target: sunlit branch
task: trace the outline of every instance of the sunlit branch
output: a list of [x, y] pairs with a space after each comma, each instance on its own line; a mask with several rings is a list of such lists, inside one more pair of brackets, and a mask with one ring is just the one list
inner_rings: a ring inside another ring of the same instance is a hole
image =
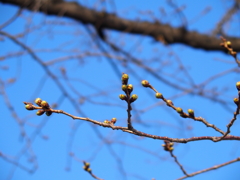
[[230, 164], [235, 162], [240, 161], [240, 157], [239, 157], [235, 159], [224, 163], [223, 164], [212, 166], [214, 167], [209, 168], [199, 171], [189, 174], [187, 175], [189, 176], [185, 176], [178, 179], [176, 180], [181, 180], [186, 178], [194, 176], [208, 171], [215, 170], [219, 168]]

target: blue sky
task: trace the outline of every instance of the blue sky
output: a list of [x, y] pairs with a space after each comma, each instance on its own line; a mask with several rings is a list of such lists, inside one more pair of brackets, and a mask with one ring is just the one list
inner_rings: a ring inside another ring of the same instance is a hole
[[[57, 109], [61, 109], [71, 114], [101, 121], [117, 117], [117, 125], [126, 127], [126, 104], [117, 97], [121, 92], [121, 76], [114, 71], [106, 58], [92, 53], [102, 53], [96, 47], [85, 28], [79, 23], [69, 19], [52, 16], [48, 17], [38, 13], [23, 11], [22, 16], [1, 30], [15, 36], [30, 29], [28, 33], [18, 40], [30, 47], [43, 62], [48, 63], [55, 59], [64, 57], [75, 56], [66, 61], [59, 62], [48, 66], [49, 70], [54, 74], [75, 102], [85, 102], [76, 106], [60, 91], [54, 80], [48, 77], [41, 65], [37, 62], [20, 47], [6, 37], [1, 36], [0, 49], [0, 56], [12, 55], [12, 57], [0, 61], [0, 67], [1, 81], [6, 83], [5, 88], [6, 95], [0, 96], [1, 109], [2, 115], [0, 133], [0, 152], [14, 161], [18, 158], [18, 163], [29, 169], [33, 168], [36, 162], [38, 169], [31, 174], [0, 158], [1, 173], [0, 179], [24, 180], [61, 179], [93, 179], [82, 168], [83, 164], [77, 160], [81, 160], [89, 161], [94, 174], [106, 180], [113, 179], [123, 179], [134, 180], [151, 178], [169, 180], [180, 178], [183, 174], [180, 169], [167, 152], [161, 147], [162, 141], [139, 137], [106, 128], [96, 126], [88, 122], [73, 120], [69, 117], [59, 114], [37, 117], [34, 112], [25, 110], [22, 101], [33, 102], [38, 96], [51, 104], [58, 103]], [[154, 70], [159, 70], [159, 74], [163, 77], [186, 88], [190, 88], [190, 80], [183, 72], [175, 73], [178, 69], [180, 60], [196, 85], [200, 84], [212, 76], [237, 67], [232, 58], [221, 52], [209, 52], [177, 44], [170, 46], [164, 46], [150, 38], [108, 31], [107, 35], [111, 41], [121, 46], [134, 56], [143, 60]], [[143, 88], [140, 83], [142, 79], [147, 79], [164, 97], [171, 98], [183, 92], [168, 86], [137, 66], [129, 63], [126, 68], [115, 58], [119, 71], [130, 75], [129, 83], [134, 85], [134, 93], [138, 95], [138, 100], [133, 103], [133, 122], [135, 128], [150, 134], [180, 138], [188, 138], [194, 136], [220, 136], [217, 132], [198, 122], [188, 119], [184, 119], [165, 105], [159, 105], [160, 101], [154, 98], [155, 93], [149, 89]], [[215, 90], [222, 93], [215, 97], [226, 102], [228, 109], [215, 101], [195, 95], [186, 95], [171, 99], [175, 105], [186, 111], [190, 108], [195, 110], [196, 116], [200, 116], [224, 130], [232, 117], [236, 106], [231, 100], [238, 95], [234, 84], [240, 80], [238, 72], [232, 72], [207, 84], [203, 90]], [[185, 144], [175, 144], [174, 153], [187, 172], [190, 173], [214, 166], [239, 157], [240, 150], [239, 141], [226, 141], [215, 143], [208, 141], [198, 141]], [[232, 4], [229, 1], [176, 1], [179, 7], [185, 6], [183, 12], [188, 24], [187, 29], [207, 34], [211, 32], [217, 23]], [[117, 15], [124, 18], [152, 21], [151, 17], [143, 13], [139, 17], [139, 11], [152, 11], [153, 16], [165, 23], [169, 23], [176, 27], [181, 25], [181, 19], [165, 1], [130, 1], [115, 1]], [[235, 163], [225, 167], [190, 178], [194, 180], [211, 179], [240, 179], [236, 175], [239, 168], [239, 163]], [[0, 3], [0, 10], [5, 15], [0, 17], [0, 24], [6, 21], [16, 13], [16, 7]], [[26, 138], [21, 137], [21, 128], [6, 105], [6, 96], [11, 104], [19, 119], [24, 122], [24, 129], [30, 141], [30, 147]], [[239, 13], [225, 27], [229, 35], [239, 36]], [[231, 134], [239, 136], [239, 121], [237, 120], [231, 130]], [[101, 9], [101, 5], [95, 1], [85, 1], [88, 7]], [[198, 17], [207, 6], [212, 10], [204, 16]], [[62, 67], [67, 70], [68, 82], [61, 73]], [[72, 159], [69, 155], [70, 151], [74, 153], [78, 159]], [[160, 8], [165, 8], [166, 16], [161, 15]], [[112, 12], [114, 8], [108, 4], [107, 11]], [[17, 80], [13, 83], [7, 83], [12, 78]], [[52, 22], [64, 22], [65, 26]], [[19, 52], [24, 54], [20, 56], [14, 56]], [[75, 57], [82, 54], [82, 58]], [[35, 157], [37, 161], [30, 161]], [[84, 55], [87, 51], [90, 55]], [[7, 71], [2, 67], [8, 67]]]

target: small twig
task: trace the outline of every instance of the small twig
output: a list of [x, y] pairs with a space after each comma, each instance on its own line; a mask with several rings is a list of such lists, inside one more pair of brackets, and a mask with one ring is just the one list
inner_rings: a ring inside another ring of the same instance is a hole
[[13, 17], [12, 17], [7, 21], [1, 25], [0, 24], [0, 29], [2, 29], [6, 27], [6, 26], [10, 24], [18, 17], [19, 17], [20, 13], [21, 15], [22, 9], [21, 7], [14, 15]]
[[205, 169], [200, 171], [195, 172], [191, 174], [188, 174], [188, 176], [185, 176], [178, 179], [176, 180], [181, 180], [186, 178], [194, 176], [208, 171], [217, 169], [224, 166], [228, 165], [235, 162], [240, 161], [240, 157], [239, 157], [235, 159], [224, 163], [219, 165], [216, 165], [210, 168]]
[[171, 156], [175, 159], [174, 160], [178, 165], [184, 174], [188, 177], [189, 176], [186, 171], [183, 167], [179, 162], [177, 159], [177, 157], [172, 153], [174, 152], [170, 151]]
[[56, 84], [57, 86], [62, 92], [69, 100], [79, 113], [83, 113], [78, 107], [78, 105], [73, 99], [62, 84], [61, 83], [57, 77], [56, 79], [56, 77], [50, 70], [43, 62], [33, 51], [32, 49], [23, 43], [21, 42], [13, 36], [5, 32], [1, 31], [0, 30], [0, 35], [6, 36], [7, 37], [13, 41], [15, 43], [21, 47], [28, 52], [31, 57], [38, 63], [40, 64], [40, 65], [45, 71], [48, 76], [52, 78], [52, 79]]
[[228, 53], [233, 56], [233, 57], [240, 68], [240, 62], [237, 57], [237, 52], [233, 50], [233, 48], [231, 46], [231, 42], [226, 40], [225, 38], [221, 37], [222, 43], [219, 45], [221, 46], [228, 50]]
[[93, 174], [91, 169], [90, 168], [90, 163], [89, 163], [85, 161], [83, 161], [84, 164], [83, 169], [87, 172], [94, 178], [98, 180], [104, 180], [100, 178], [99, 178], [95, 175]]
[[[240, 112], [240, 101], [238, 97], [238, 101], [236, 111], [234, 113], [233, 118], [232, 118], [227, 126], [227, 130], [222, 137], [214, 140], [215, 142], [220, 141], [225, 137], [231, 132], [230, 129], [234, 123], [237, 119], [237, 116]], [[240, 98], [240, 89], [238, 93], [239, 95]]]
[[32, 171], [33, 173], [33, 170], [28, 168], [21, 164], [19, 163], [21, 162], [16, 161], [13, 157], [12, 159], [8, 157], [4, 154], [1, 152], [0, 153], [0, 157], [4, 160], [12, 164], [13, 164], [19, 168], [26, 171], [27, 172], [31, 173]]
[[238, 9], [238, 4], [236, 1], [234, 5], [232, 6], [234, 7], [229, 8], [227, 12], [223, 14], [225, 15], [222, 18], [217, 24], [214, 30], [213, 31], [213, 36], [215, 36], [220, 33], [224, 33], [222, 31], [223, 25], [231, 19], [233, 15], [237, 12], [239, 8]]
[[174, 146], [173, 148], [174, 143], [166, 140], [164, 140], [164, 144], [161, 145], [164, 147], [164, 150], [169, 152], [172, 158], [173, 156], [174, 160], [180, 168], [185, 175], [188, 176], [187, 172], [185, 170], [182, 165], [181, 165], [177, 159], [177, 157], [173, 154]]
[[[177, 113], [179, 113], [181, 117], [186, 118], [190, 118], [196, 121], [199, 121], [203, 123], [208, 127], [210, 127], [219, 132], [223, 135], [225, 134], [225, 132], [218, 128], [213, 124], [208, 123], [204, 118], [200, 117], [195, 117], [195, 116], [188, 113], [188, 114], [184, 112], [181, 110], [181, 111]], [[144, 80], [142, 82], [143, 85], [143, 86], [148, 87], [154, 91], [156, 92], [156, 97], [158, 98], [163, 100], [166, 104], [166, 105], [170, 107], [176, 111], [179, 111], [177, 110], [182, 108], [175, 107], [171, 100], [169, 100], [165, 99], [163, 95], [156, 90], [148, 81]], [[157, 93], [160, 96], [158, 97], [157, 97]], [[144, 83], [146, 83], [146, 85], [143, 84]]]
[[125, 92], [126, 96], [121, 94], [119, 97], [121, 100], [125, 100], [126, 101], [128, 105], [127, 112], [128, 116], [127, 120], [128, 128], [129, 130], [133, 130], [134, 132], [134, 129], [131, 122], [131, 115], [132, 117], [131, 112], [132, 108], [131, 103], [132, 103], [138, 98], [136, 94], [135, 94], [130, 97], [130, 95], [133, 90], [133, 86], [132, 84], [128, 84], [128, 80], [129, 78], [128, 74], [123, 73], [122, 76], [122, 90]]

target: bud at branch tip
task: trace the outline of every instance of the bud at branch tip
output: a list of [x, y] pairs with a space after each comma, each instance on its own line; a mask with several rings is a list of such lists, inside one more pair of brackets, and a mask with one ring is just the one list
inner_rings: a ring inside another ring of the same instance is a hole
[[150, 87], [150, 83], [146, 80], [142, 80], [141, 85], [142, 83], [142, 86], [146, 87]]

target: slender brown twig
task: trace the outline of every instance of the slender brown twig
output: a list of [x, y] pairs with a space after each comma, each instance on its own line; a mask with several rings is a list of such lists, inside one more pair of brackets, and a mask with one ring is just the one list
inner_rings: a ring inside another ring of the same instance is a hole
[[184, 174], [188, 177], [189, 177], [189, 176], [186, 171], [183, 167], [179, 162], [177, 158], [173, 153], [174, 152], [170, 151], [171, 156], [175, 159], [174, 160], [178, 165]]
[[[190, 141], [209, 140], [213, 141], [217, 138], [219, 138], [221, 137], [209, 136], [194, 137], [188, 138], [172, 138], [165, 136], [161, 136], [148, 134], [137, 130], [136, 129], [132, 130], [131, 131], [128, 127], [116, 126], [112, 123], [108, 123], [102, 122], [88, 118], [84, 117], [80, 117], [72, 115], [62, 110], [56, 110], [49, 108], [51, 109], [49, 109], [45, 111], [50, 111], [53, 113], [57, 113], [66, 115], [70, 117], [75, 120], [82, 120], [87, 121], [100, 126], [110, 128], [114, 130], [118, 130], [139, 136], [141, 136], [154, 139], [163, 140], [167, 140], [172, 142], [185, 143], [192, 142]], [[222, 139], [223, 140], [240, 140], [240, 136], [227, 135], [227, 136]], [[33, 105], [33, 104], [28, 102], [24, 102], [25, 105], [30, 104], [33, 108], [34, 109], [38, 110], [42, 109], [42, 107], [38, 107]]]
[[[203, 123], [208, 127], [210, 127], [224, 135], [225, 134], [222, 130], [218, 128], [213, 124], [208, 123], [204, 118], [200, 117], [195, 117], [192, 112], [192, 114], [188, 113], [188, 114], [182, 111], [181, 108], [175, 107], [171, 100], [169, 100], [165, 99], [163, 95], [157, 91], [152, 85], [148, 83], [148, 84], [147, 88], [148, 87], [154, 91], [155, 91], [157, 95], [158, 93], [159, 95], [161, 94], [161, 96], [159, 98], [163, 100], [166, 104], [166, 105], [170, 107], [176, 111], [180, 114], [181, 117], [186, 118], [190, 118], [196, 121], [202, 122]], [[178, 112], [179, 108], [181, 110]], [[144, 81], [146, 81], [145, 79]]]
[[235, 159], [221, 164], [217, 165], [214, 166], [203, 170], [199, 171], [189, 174], [187, 175], [189, 176], [184, 176], [176, 180], [181, 180], [186, 178], [194, 176], [208, 171], [215, 170], [219, 168], [230, 164], [235, 162], [240, 161], [240, 157], [239, 157]]

